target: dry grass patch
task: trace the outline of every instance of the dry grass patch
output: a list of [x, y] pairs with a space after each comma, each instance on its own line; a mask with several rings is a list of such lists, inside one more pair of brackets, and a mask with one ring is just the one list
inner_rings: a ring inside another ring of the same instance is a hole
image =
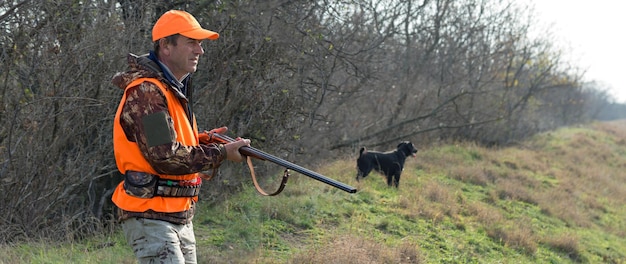
[[451, 168], [449, 173], [450, 177], [463, 182], [470, 183], [476, 185], [482, 186], [486, 186], [490, 183], [493, 183], [495, 179], [495, 173], [486, 169], [478, 164], [474, 166], [460, 167], [455, 167]]
[[[555, 170], [551, 171], [558, 182], [549, 189], [535, 195], [534, 196], [543, 213], [556, 217], [570, 224], [581, 227], [588, 227], [602, 214], [607, 213], [607, 206], [623, 204], [626, 200], [626, 187], [623, 183], [623, 175], [617, 168], [610, 168], [606, 166], [598, 165], [593, 161], [584, 161], [579, 164], [570, 164], [563, 170]], [[576, 155], [582, 159], [584, 155], [581, 153]]]
[[622, 184], [625, 179], [623, 171], [615, 168], [609, 168], [605, 166], [592, 166], [583, 168], [581, 172], [586, 176], [581, 179], [581, 181], [578, 185], [588, 193], [593, 193], [597, 195], [609, 197], [618, 204], [622, 204], [626, 203], [626, 185]]
[[575, 188], [560, 188], [554, 189], [549, 192], [545, 192], [537, 195], [538, 204], [543, 214], [556, 217], [571, 225], [579, 227], [590, 227], [592, 223], [588, 213], [578, 206], [578, 202], [577, 195], [579, 195]]
[[294, 264], [334, 263], [349, 264], [372, 263], [404, 263], [408, 264], [417, 263], [424, 263], [424, 257], [420, 251], [418, 244], [405, 241], [399, 245], [395, 246], [391, 246], [361, 237], [351, 236], [331, 237], [314, 247], [303, 251], [295, 255], [289, 263]]
[[415, 196], [403, 196], [405, 195], [398, 197], [398, 200], [396, 204], [397, 208], [404, 209], [418, 208], [418, 204]]
[[599, 130], [608, 134], [614, 137], [615, 139], [614, 143], [619, 147], [623, 147], [626, 146], [626, 122], [619, 120], [621, 121], [609, 122], [598, 122], [593, 124], [593, 128]]
[[499, 209], [493, 208], [492, 206], [479, 202], [473, 202], [468, 204], [468, 214], [475, 217], [476, 220], [485, 226], [495, 226], [502, 225], [505, 220], [502, 214]]
[[441, 222], [446, 216], [455, 217], [459, 214], [460, 209], [457, 197], [454, 192], [447, 186], [441, 183], [434, 181], [429, 181], [423, 187], [420, 194], [424, 201], [420, 205], [419, 211], [421, 215], [435, 222]]
[[498, 241], [508, 247], [523, 251], [527, 254], [532, 255], [537, 251], [537, 239], [530, 227], [526, 226], [525, 222], [519, 221], [508, 225], [486, 226], [487, 230], [487, 235], [495, 241]]
[[553, 236], [547, 237], [542, 239], [542, 242], [550, 247], [559, 251], [567, 255], [571, 259], [578, 262], [581, 258], [580, 246], [579, 239], [577, 235], [572, 233], [564, 233], [566, 234], [561, 234], [557, 236]]
[[501, 180], [496, 182], [498, 198], [502, 200], [513, 200], [525, 202], [531, 204], [537, 204], [537, 202], [534, 194], [529, 191], [529, 189], [533, 189], [537, 187], [535, 182], [523, 176], [518, 175], [505, 180]]
[[466, 166], [470, 163], [480, 161], [489, 150], [479, 147], [475, 144], [470, 142], [460, 142], [453, 145], [442, 145], [444, 146], [430, 148], [427, 153], [425, 152], [418, 152], [416, 162], [418, 167], [431, 172], [434, 169], [438, 170], [442, 168], [450, 168], [450, 166]]

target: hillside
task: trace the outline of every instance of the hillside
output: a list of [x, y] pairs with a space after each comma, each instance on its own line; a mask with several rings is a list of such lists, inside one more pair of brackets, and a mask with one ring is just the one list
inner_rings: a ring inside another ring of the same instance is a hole
[[[199, 263], [626, 263], [626, 172], [626, 121], [598, 123], [543, 133], [515, 146], [496, 148], [486, 148], [468, 143], [447, 144], [421, 149], [416, 158], [408, 160], [398, 190], [387, 187], [382, 178], [375, 174], [358, 183], [354, 180], [355, 168], [354, 157], [336, 161], [318, 170], [322, 174], [360, 188], [356, 194], [345, 193], [295, 173], [283, 193], [275, 197], [261, 197], [252, 187], [224, 202], [210, 207], [205, 202], [194, 221], [198, 246]], [[1, 263], [131, 263], [134, 257], [116, 229], [109, 234], [72, 245], [41, 244], [17, 245], [0, 249]]]

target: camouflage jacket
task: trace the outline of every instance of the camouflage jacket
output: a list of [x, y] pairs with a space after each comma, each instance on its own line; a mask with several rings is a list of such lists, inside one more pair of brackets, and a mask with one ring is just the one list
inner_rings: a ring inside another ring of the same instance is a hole
[[[226, 152], [221, 144], [211, 144], [195, 146], [186, 146], [174, 140], [166, 144], [155, 146], [149, 146], [141, 121], [144, 116], [159, 112], [168, 113], [166, 99], [157, 86], [148, 82], [142, 84], [130, 89], [127, 93], [127, 97], [121, 115], [120, 121], [127, 138], [131, 141], [136, 142], [147, 160], [156, 171], [163, 174], [176, 175], [188, 174], [218, 168], [225, 158]], [[128, 55], [129, 71], [117, 73], [112, 79], [112, 83], [122, 89], [138, 78], [154, 78], [158, 79], [168, 86], [175, 90], [178, 97], [185, 106], [188, 102], [186, 95], [177, 87], [167, 80], [165, 74], [156, 62], [151, 59], [147, 55], [137, 56], [133, 54]], [[171, 121], [169, 127], [171, 134], [175, 134]], [[193, 114], [190, 110], [187, 114], [192, 118]]]

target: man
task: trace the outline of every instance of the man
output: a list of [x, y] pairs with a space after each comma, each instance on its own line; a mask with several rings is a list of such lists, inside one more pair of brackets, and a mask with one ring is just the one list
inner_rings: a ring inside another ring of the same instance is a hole
[[[183, 11], [171, 10], [161, 16], [152, 28], [153, 51], [143, 56], [128, 55], [129, 70], [115, 75], [112, 82], [124, 90], [114, 121], [113, 137], [116, 162], [119, 170], [124, 176], [124, 181], [117, 186], [112, 199], [118, 208], [120, 220], [126, 237], [140, 263], [196, 263], [196, 249], [192, 220], [202, 180], [200, 171], [216, 170], [225, 159], [240, 163], [243, 159], [238, 150], [243, 146], [249, 146], [250, 140], [242, 139], [226, 144], [218, 144], [210, 141], [207, 136], [199, 136], [195, 118], [192, 111], [190, 74], [196, 71], [200, 55], [205, 53], [201, 45], [204, 39], [215, 40], [220, 36], [216, 33], [202, 28], [193, 16]], [[219, 128], [213, 132], [224, 133], [227, 128]]]

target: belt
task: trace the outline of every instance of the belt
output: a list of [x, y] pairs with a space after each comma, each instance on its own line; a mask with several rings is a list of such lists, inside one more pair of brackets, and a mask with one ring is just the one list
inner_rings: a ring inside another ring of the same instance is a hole
[[155, 196], [170, 197], [191, 197], [198, 196], [201, 188], [202, 181], [200, 177], [190, 180], [175, 180], [161, 179], [159, 176], [143, 172], [131, 171], [127, 171], [125, 175], [124, 188], [127, 194], [141, 198], [151, 198]]
[[189, 197], [198, 196], [200, 189], [202, 180], [199, 176], [193, 180], [183, 180], [179, 181], [173, 180], [158, 180], [156, 191], [156, 196], [177, 197]]

